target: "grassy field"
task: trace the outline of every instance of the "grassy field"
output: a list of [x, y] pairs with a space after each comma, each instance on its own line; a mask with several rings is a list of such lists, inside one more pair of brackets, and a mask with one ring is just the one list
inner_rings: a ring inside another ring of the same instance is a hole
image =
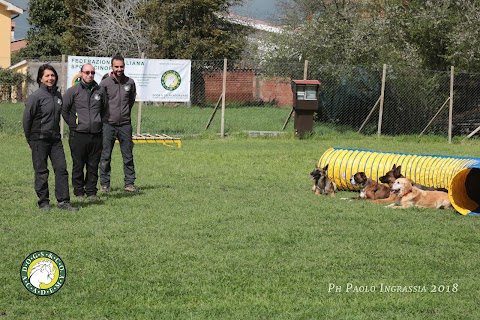
[[[218, 109], [212, 122], [209, 128], [205, 128], [214, 110], [210, 107], [203, 108], [195, 107], [188, 108], [184, 106], [175, 107], [161, 106], [144, 106], [142, 110], [141, 133], [164, 134], [175, 136], [195, 135], [204, 134], [208, 135], [220, 132], [221, 109]], [[246, 130], [269, 131], [280, 131], [290, 112], [290, 108], [268, 107], [243, 107], [241, 108], [230, 108], [225, 113], [225, 127], [224, 129], [226, 133], [237, 133]], [[24, 108], [24, 104], [0, 104], [0, 133], [11, 134], [22, 133], [22, 116]], [[137, 128], [138, 104], [136, 104], [132, 110], [132, 122], [135, 133]], [[293, 118], [287, 126], [286, 131], [292, 131], [293, 125]]]
[[[419, 139], [410, 137], [378, 138], [336, 133], [321, 127], [322, 134], [301, 141], [292, 137], [253, 139], [239, 135], [222, 139], [210, 137], [184, 139], [182, 150], [158, 145], [136, 145], [134, 151], [139, 194], [134, 195], [122, 193], [123, 181], [119, 148], [115, 148], [113, 158], [112, 193], [100, 196], [99, 202], [73, 202], [82, 208], [76, 214], [55, 209], [45, 213], [37, 210], [29, 148], [20, 134], [0, 136], [2, 163], [0, 170], [0, 243], [2, 247], [0, 318], [13, 319], [363, 319], [478, 319], [480, 298], [479, 269], [480, 218], [461, 216], [453, 210], [410, 209], [406, 210], [389, 210], [380, 205], [356, 201], [350, 202], [339, 199], [355, 193], [339, 192], [335, 198], [313, 196], [309, 173], [325, 150], [333, 146], [414, 153], [431, 153], [461, 156], [479, 156], [479, 140], [446, 144], [446, 138], [426, 137]], [[19, 275], [20, 264], [28, 254], [38, 250], [49, 250], [61, 256], [67, 268], [66, 283], [58, 293], [48, 297], [36, 297], [23, 288]], [[398, 291], [398, 286], [426, 292], [383, 292], [387, 288]], [[72, 168], [66, 141], [67, 165]]]

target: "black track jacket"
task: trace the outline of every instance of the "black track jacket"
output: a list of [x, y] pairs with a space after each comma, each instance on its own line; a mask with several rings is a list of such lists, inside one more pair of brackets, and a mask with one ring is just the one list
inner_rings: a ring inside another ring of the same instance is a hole
[[32, 140], [53, 139], [61, 139], [60, 128], [60, 117], [62, 105], [62, 98], [61, 93], [57, 91], [57, 86], [49, 90], [44, 84], [40, 84], [40, 87], [27, 98], [25, 103], [26, 107], [23, 116], [23, 127], [25, 136], [28, 141]]
[[100, 133], [102, 130], [102, 118], [105, 114], [108, 107], [108, 99], [104, 88], [99, 86], [94, 80], [92, 84], [88, 85], [82, 81], [69, 89], [68, 88], [63, 97], [62, 116], [68, 125], [71, 131], [75, 131], [83, 133]]
[[122, 82], [120, 82], [111, 74], [101, 81], [100, 86], [104, 87], [107, 93], [109, 103], [109, 107], [103, 118], [103, 122], [113, 125], [118, 125], [131, 124], [131, 110], [134, 104], [136, 96], [136, 86], [134, 80], [126, 76], [124, 78]]

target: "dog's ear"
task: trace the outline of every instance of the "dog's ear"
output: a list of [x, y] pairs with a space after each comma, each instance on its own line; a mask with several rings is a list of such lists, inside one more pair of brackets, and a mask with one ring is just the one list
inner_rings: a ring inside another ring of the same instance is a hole
[[404, 194], [405, 194], [409, 193], [413, 191], [413, 187], [411, 182], [410, 181], [406, 179], [404, 185]]
[[328, 163], [323, 169], [325, 172], [328, 170]]
[[363, 180], [366, 180], [367, 178], [366, 174], [364, 173], [366, 172], [360, 172], [360, 176], [361, 176]]
[[394, 177], [398, 177], [401, 176], [401, 165], [399, 166], [394, 168], [393, 173], [394, 173]]
[[395, 170], [396, 168], [396, 164], [393, 164], [393, 166], [391, 170]]

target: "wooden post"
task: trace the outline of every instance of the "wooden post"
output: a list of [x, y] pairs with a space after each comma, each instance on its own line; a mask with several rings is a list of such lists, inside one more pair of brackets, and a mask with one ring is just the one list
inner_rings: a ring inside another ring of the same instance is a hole
[[221, 137], [224, 138], [225, 136], [225, 128], [224, 124], [225, 120], [225, 108], [226, 92], [226, 88], [227, 68], [227, 60], [225, 57], [224, 62], [223, 76], [222, 95], [222, 100], [221, 119]]
[[448, 134], [448, 143], [452, 143], [452, 130], [453, 124], [452, 126], [453, 120], [453, 105], [454, 85], [454, 66], [451, 66], [451, 70], [450, 87], [450, 95], [449, 114]]
[[[139, 135], [141, 134], [141, 121], [142, 113], [143, 101], [140, 101], [138, 107], [137, 123], [137, 127], [136, 134]], [[145, 55], [143, 51], [141, 54], [141, 59], [144, 59], [145, 57]]]
[[382, 82], [381, 89], [380, 104], [379, 111], [378, 128], [377, 135], [379, 136], [381, 135], [382, 121], [383, 116], [384, 96], [385, 87], [386, 75], [386, 64], [384, 64], [383, 67]]
[[444, 107], [450, 99], [451, 98], [447, 98], [443, 105], [441, 107], [434, 116], [429, 122], [422, 132], [420, 133], [418, 137], [422, 136], [423, 134], [427, 129], [440, 113], [443, 109]]
[[480, 126], [478, 127], [466, 137], [462, 140], [462, 141], [468, 138], [470, 138], [476, 134], [476, 133], [480, 131]]
[[304, 73], [303, 80], [307, 80], [308, 74], [308, 60], [305, 60], [304, 67]]
[[[62, 55], [61, 68], [61, 78], [60, 80], [61, 82], [60, 90], [63, 96], [66, 90], [66, 57], [63, 53]], [[63, 119], [63, 117], [61, 117], [60, 122], [60, 129], [61, 137], [63, 140], [64, 136], [64, 131], [65, 123]]]
[[208, 121], [206, 126], [205, 129], [206, 130], [208, 129], [216, 113], [221, 100], [223, 96], [223, 92], [219, 97], [219, 98], [215, 106], [211, 116]]
[[376, 102], [375, 104], [364, 121], [358, 130], [357, 133], [361, 133], [360, 132], [366, 124], [370, 118], [372, 114], [376, 108], [379, 102], [381, 97], [379, 97]]

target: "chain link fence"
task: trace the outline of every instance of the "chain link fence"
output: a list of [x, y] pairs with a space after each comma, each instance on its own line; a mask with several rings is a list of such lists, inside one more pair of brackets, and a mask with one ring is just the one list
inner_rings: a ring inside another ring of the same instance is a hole
[[[191, 98], [189, 103], [141, 103], [141, 122], [138, 118], [139, 104], [132, 111], [132, 121], [135, 131], [138, 126], [141, 133], [176, 135], [196, 135], [210, 132], [219, 133], [222, 126], [222, 103], [225, 103], [224, 130], [226, 134], [248, 131], [277, 132], [281, 131], [290, 114], [293, 101], [291, 81], [305, 78], [320, 81], [319, 108], [315, 115], [316, 127], [327, 126], [345, 130], [357, 131], [368, 135], [380, 133], [384, 135], [412, 135], [429, 134], [448, 136], [451, 87], [453, 82], [453, 102], [452, 135], [468, 135], [480, 126], [480, 74], [456, 73], [433, 71], [417, 70], [387, 66], [384, 71], [383, 66], [314, 65], [302, 62], [294, 63], [238, 61], [226, 61], [227, 71], [224, 75], [224, 60], [199, 61], [195, 59], [192, 63]], [[0, 103], [0, 132], [11, 134], [22, 133], [21, 123], [23, 106], [20, 100], [18, 104]], [[41, 61], [28, 62], [28, 74], [34, 79]], [[60, 79], [65, 79], [62, 71], [68, 69], [60, 61], [54, 61]], [[26, 96], [36, 89], [36, 83], [29, 83]], [[290, 120], [284, 131], [293, 133], [293, 120]], [[225, 102], [221, 101], [225, 82]]]

